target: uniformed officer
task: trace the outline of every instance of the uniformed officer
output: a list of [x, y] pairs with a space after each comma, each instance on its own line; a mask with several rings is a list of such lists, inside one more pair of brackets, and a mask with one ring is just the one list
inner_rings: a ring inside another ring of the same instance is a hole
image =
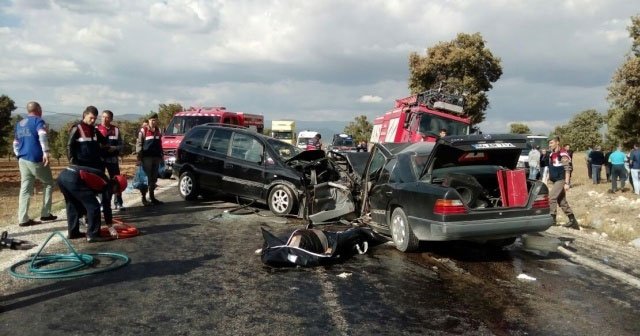
[[96, 129], [94, 125], [98, 114], [97, 108], [93, 106], [88, 106], [83, 113], [83, 120], [71, 128], [67, 148], [67, 156], [71, 164], [92, 167], [100, 170], [104, 170], [104, 164], [101, 155], [101, 148], [106, 146], [106, 139]]
[[80, 227], [79, 218], [86, 213], [87, 223], [87, 228], [86, 237], [88, 242], [97, 242], [111, 240], [113, 237], [100, 237], [100, 226], [101, 222], [100, 213], [100, 204], [96, 198], [96, 194], [100, 194], [105, 222], [107, 226], [111, 227], [113, 218], [109, 204], [112, 194], [126, 189], [127, 183], [126, 177], [122, 175], [115, 175], [112, 179], [108, 179], [103, 170], [96, 169], [91, 167], [72, 165], [63, 170], [58, 177], [57, 183], [65, 199], [68, 225], [68, 239], [75, 239], [85, 237], [85, 234], [81, 233], [79, 229]]
[[[136, 150], [138, 158], [138, 164], [142, 166], [145, 173], [148, 179], [148, 189], [150, 202], [154, 204], [160, 204], [164, 203], [155, 198], [155, 191], [157, 183], [158, 173], [159, 166], [163, 159], [162, 146], [162, 136], [157, 124], [158, 115], [154, 114], [148, 117], [147, 124], [141, 128], [136, 141]], [[141, 199], [144, 206], [151, 204], [146, 198], [147, 190], [141, 188]]]
[[[119, 128], [112, 124], [113, 118], [113, 112], [109, 110], [104, 110], [102, 113], [102, 123], [96, 127], [100, 133], [106, 140], [107, 146], [103, 147], [101, 152], [103, 161], [109, 177], [113, 179], [116, 175], [120, 175], [119, 161], [119, 157], [123, 147], [123, 143]], [[122, 193], [114, 194], [114, 209], [124, 211]]]

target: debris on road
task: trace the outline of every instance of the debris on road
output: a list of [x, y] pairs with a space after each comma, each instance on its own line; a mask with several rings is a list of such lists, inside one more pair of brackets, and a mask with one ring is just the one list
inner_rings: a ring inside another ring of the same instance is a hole
[[337, 276], [343, 279], [345, 279], [351, 276], [353, 274], [351, 273], [344, 272], [340, 274]]
[[518, 281], [519, 280], [524, 281], [534, 281], [538, 280], [536, 278], [523, 273], [522, 273], [517, 276]]

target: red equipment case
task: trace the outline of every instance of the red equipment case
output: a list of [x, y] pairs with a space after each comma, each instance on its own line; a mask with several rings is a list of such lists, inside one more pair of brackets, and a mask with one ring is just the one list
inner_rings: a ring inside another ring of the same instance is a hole
[[505, 170], [498, 170], [497, 173], [498, 182], [500, 190], [503, 207], [521, 207], [526, 205], [528, 196], [526, 173], [524, 169], [510, 170], [503, 169]]

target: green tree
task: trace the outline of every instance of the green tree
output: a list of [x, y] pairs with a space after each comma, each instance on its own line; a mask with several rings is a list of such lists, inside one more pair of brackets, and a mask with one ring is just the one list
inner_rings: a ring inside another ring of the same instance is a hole
[[52, 156], [57, 159], [59, 165], [60, 163], [60, 159], [67, 156], [67, 145], [69, 138], [69, 132], [73, 126], [80, 122], [80, 120], [74, 120], [66, 123], [58, 130], [57, 129], [57, 134], [54, 140], [50, 139], [50, 150], [56, 154]]
[[465, 96], [464, 105], [465, 113], [470, 116], [474, 124], [482, 122], [485, 118], [485, 110], [490, 106], [486, 92], [492, 88], [492, 83], [496, 82], [502, 75], [501, 59], [493, 55], [491, 51], [485, 46], [485, 42], [480, 33], [471, 34], [459, 33], [454, 40], [446, 42], [440, 42], [427, 50], [427, 56], [421, 56], [414, 52], [409, 55], [409, 68], [410, 72], [409, 89], [414, 94], [433, 88], [440, 87], [446, 92], [463, 94]]
[[10, 161], [12, 157], [16, 156], [15, 155], [13, 151], [13, 130], [15, 130], [15, 125], [23, 119], [22, 115], [17, 114], [11, 118], [9, 129], [8, 141], [7, 145], [8, 149], [7, 152], [7, 156], [9, 160]]
[[531, 132], [530, 128], [525, 124], [521, 123], [511, 123], [510, 126], [510, 133], [517, 134], [530, 134]]
[[596, 110], [590, 109], [577, 114], [565, 125], [561, 125], [556, 127], [553, 134], [559, 136], [562, 143], [565, 144], [570, 144], [573, 150], [580, 151], [590, 148], [596, 145], [601, 145], [603, 140], [600, 130], [604, 122], [604, 116], [598, 113]]
[[631, 24], [628, 28], [629, 33], [632, 40], [632, 48], [624, 63], [617, 70], [614, 74], [610, 85], [608, 99], [610, 104], [610, 108], [607, 115], [607, 122], [609, 133], [609, 137], [616, 142], [622, 143], [628, 147], [633, 143], [640, 141], [640, 14], [631, 18]]
[[367, 120], [367, 118], [364, 114], [356, 117], [354, 121], [350, 122], [344, 129], [343, 132], [352, 136], [354, 140], [358, 142], [363, 141], [368, 142], [371, 136], [371, 133], [373, 128], [373, 124]]
[[8, 96], [4, 94], [0, 96], [0, 156], [11, 155], [12, 151], [11, 147], [13, 142], [13, 134], [11, 126], [11, 113], [16, 109], [15, 102]]
[[139, 131], [141, 127], [141, 122], [140, 120], [136, 122], [128, 121], [120, 121], [116, 124], [120, 129], [123, 141], [123, 149], [121, 153], [121, 156], [129, 155], [133, 153], [135, 149], [136, 138]]

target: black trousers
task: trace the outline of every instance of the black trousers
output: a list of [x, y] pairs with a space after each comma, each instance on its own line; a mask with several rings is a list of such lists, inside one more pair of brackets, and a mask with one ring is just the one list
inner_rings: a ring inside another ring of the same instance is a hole
[[[108, 175], [111, 180], [114, 176], [119, 175], [120, 175], [119, 163], [117, 161], [115, 162], [105, 162], [104, 164], [106, 168]], [[114, 195], [115, 201], [114, 199], [114, 203], [120, 206], [124, 205], [123, 204], [122, 194], [120, 191], [119, 193]]]
[[100, 208], [100, 204], [97, 199], [95, 192], [88, 187], [80, 178], [77, 172], [65, 168], [60, 174], [57, 180], [57, 184], [65, 199], [68, 227], [68, 234], [77, 234], [80, 232], [79, 223], [79, 218], [85, 214], [87, 218], [87, 237], [91, 238], [100, 236], [100, 227], [101, 221]]

